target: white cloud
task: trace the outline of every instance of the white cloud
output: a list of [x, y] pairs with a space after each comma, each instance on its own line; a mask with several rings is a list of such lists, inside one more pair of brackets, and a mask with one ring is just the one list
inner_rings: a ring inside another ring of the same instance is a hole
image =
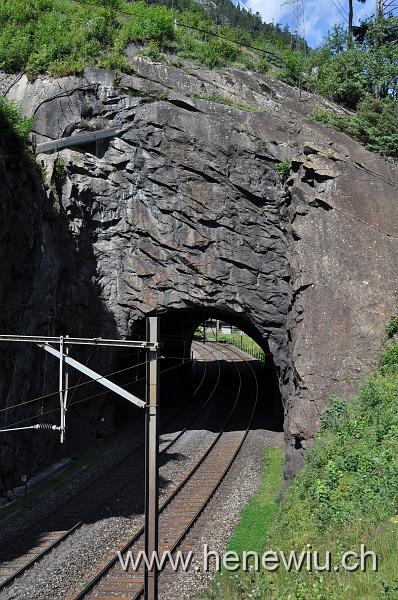
[[[315, 47], [320, 44], [327, 33], [332, 28], [335, 23], [347, 25], [348, 17], [348, 4], [347, 0], [305, 0], [305, 24], [306, 38], [311, 47]], [[290, 29], [295, 30], [295, 11], [293, 6], [281, 6], [283, 0], [248, 0], [248, 3], [254, 12], [259, 12], [265, 21], [269, 23], [273, 21], [282, 25], [288, 24]], [[365, 18], [374, 12], [374, 0], [368, 0], [363, 4], [354, 0], [354, 21]], [[346, 15], [346, 21], [343, 15]]]

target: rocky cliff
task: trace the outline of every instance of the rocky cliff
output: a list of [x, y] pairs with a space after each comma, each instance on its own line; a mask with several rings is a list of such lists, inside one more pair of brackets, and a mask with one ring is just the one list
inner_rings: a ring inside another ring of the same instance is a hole
[[[259, 74], [229, 69], [215, 73], [189, 64], [181, 68], [154, 63], [149, 58], [132, 57], [133, 76], [87, 68], [84, 78], [70, 77], [54, 80], [42, 76], [35, 81], [2, 75], [0, 90], [21, 103], [26, 114], [34, 114], [36, 143], [98, 129], [117, 127], [115, 137], [92, 145], [39, 155], [46, 181], [39, 201], [19, 173], [8, 172], [2, 196], [2, 240], [13, 227], [18, 231], [18, 252], [10, 235], [1, 250], [15, 256], [21, 289], [10, 272], [2, 274], [2, 299], [12, 294], [13, 302], [39, 312], [40, 318], [27, 317], [24, 323], [32, 333], [47, 328], [49, 311], [57, 307], [57, 329], [71, 334], [128, 336], [138, 331], [146, 314], [161, 314], [164, 335], [188, 342], [196, 325], [207, 315], [219, 316], [242, 327], [268, 351], [277, 370], [285, 413], [285, 432], [288, 449], [287, 475], [299, 468], [304, 451], [333, 392], [349, 397], [364, 374], [373, 368], [384, 339], [384, 328], [397, 306], [398, 213], [396, 169], [343, 134], [333, 132], [307, 118], [315, 105], [326, 102]], [[9, 391], [9, 369], [3, 383], [3, 397], [15, 402], [29, 390]], [[291, 162], [284, 186], [274, 167], [282, 160]], [[9, 312], [1, 325], [9, 331], [13, 322]]]

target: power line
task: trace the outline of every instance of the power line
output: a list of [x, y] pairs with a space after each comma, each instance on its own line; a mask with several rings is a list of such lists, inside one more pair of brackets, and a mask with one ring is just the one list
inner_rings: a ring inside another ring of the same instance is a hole
[[149, 361], [144, 361], [143, 363], [136, 365], [132, 365], [123, 369], [118, 370], [88, 381], [74, 385], [64, 389], [44, 395], [36, 397], [27, 401], [14, 405], [0, 409], [0, 412], [8, 411], [18, 407], [27, 405], [32, 403], [55, 395], [59, 395], [60, 392], [63, 392], [90, 384], [120, 373], [125, 372], [132, 369], [144, 365]]
[[[83, 376], [83, 373], [80, 373], [79, 376], [77, 384], [74, 388], [71, 396], [69, 401], [70, 403], [75, 395], [77, 387], [80, 383]], [[92, 356], [92, 355], [96, 348], [94, 347], [95, 348], [91, 349], [89, 356], [85, 364], [86, 368]], [[65, 405], [65, 410], [67, 407], [67, 402]], [[69, 391], [71, 389], [69, 385], [68, 388]], [[46, 356], [47, 358], [47, 354], [46, 352]]]
[[0, 429], [0, 433], [3, 433], [13, 431], [17, 431], [34, 429], [39, 430], [52, 430], [56, 431], [57, 429], [58, 431], [62, 428], [60, 426], [49, 424], [39, 423], [41, 424], [35, 424], [35, 425], [16, 428], [12, 428]]
[[[236, 44], [240, 46], [259, 51], [274, 57], [278, 59], [278, 55], [274, 53], [267, 50], [252, 46], [243, 42], [236, 40], [231, 40], [231, 39], [216, 33], [212, 32], [183, 23], [176, 20], [173, 22], [178, 26], [186, 28], [203, 33], [207, 35], [219, 38]], [[115, 8], [113, 12], [126, 15], [134, 18], [135, 14]], [[88, 5], [80, 0], [69, 0], [70, 2], [79, 4], [87, 7]]]
[[340, 14], [345, 20], [348, 24], [348, 19], [345, 13], [342, 12], [342, 11], [335, 1], [336, 0], [332, 0], [332, 2], [333, 4]]
[[295, 32], [296, 36], [296, 48], [299, 49], [300, 47], [300, 41], [303, 40], [304, 42], [304, 51], [305, 49], [305, 29], [304, 4], [304, 0], [285, 0], [281, 5], [281, 7], [286, 6], [292, 6], [295, 12], [296, 28]]
[[[9, 424], [9, 427], [12, 427], [36, 418], [40, 418], [46, 415], [51, 414], [60, 410], [58, 406], [57, 408], [35, 415], [30, 416], [18, 421]], [[97, 393], [74, 402], [69, 405], [68, 409], [71, 407], [109, 393], [108, 389], [98, 393]], [[167, 372], [169, 371], [185, 365], [193, 361], [193, 359], [189, 359], [182, 363], [169, 367], [161, 371], [161, 373]], [[135, 379], [124, 384], [119, 387], [125, 387], [134, 383], [140, 382], [146, 379], [146, 375], [136, 380]], [[129, 368], [140, 366], [146, 363], [141, 363], [141, 365], [135, 365]], [[182, 359], [184, 357], [178, 357]]]
[[348, 12], [346, 8], [341, 4], [340, 0], [336, 0], [339, 5], [341, 8], [344, 14], [348, 16]]

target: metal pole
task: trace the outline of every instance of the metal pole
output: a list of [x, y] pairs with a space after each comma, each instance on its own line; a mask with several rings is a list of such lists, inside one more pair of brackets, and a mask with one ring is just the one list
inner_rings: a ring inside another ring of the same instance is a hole
[[[69, 349], [67, 345], [64, 349], [64, 339], [61, 335], [60, 342], [60, 352], [61, 356], [60, 360], [59, 387], [60, 391], [59, 392], [60, 396], [61, 408], [60, 431], [60, 443], [64, 443], [65, 439], [66, 421], [66, 407], [68, 394], [69, 376], [69, 372], [68, 365], [65, 361], [65, 356], [69, 355]], [[67, 338], [70, 336], [66, 336], [66, 340]]]
[[[146, 448], [145, 461], [145, 551], [149, 561], [158, 554], [158, 448], [159, 444], [158, 423], [159, 378], [158, 359], [158, 349], [148, 349], [146, 396], [146, 416], [145, 439]], [[155, 559], [152, 569], [145, 568], [144, 589], [145, 600], [157, 600], [158, 594], [158, 572]], [[159, 342], [159, 323], [157, 317], [148, 317], [147, 322], [147, 341]]]
[[64, 385], [64, 339], [62, 335], [60, 338], [59, 351], [60, 355], [59, 370], [59, 387], [60, 409], [60, 425], [61, 429], [60, 438], [60, 442], [64, 443], [65, 418], [64, 405], [64, 391], [63, 393]]

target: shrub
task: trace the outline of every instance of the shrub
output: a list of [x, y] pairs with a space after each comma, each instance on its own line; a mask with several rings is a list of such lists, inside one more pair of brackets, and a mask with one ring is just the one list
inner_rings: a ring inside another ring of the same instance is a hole
[[327, 97], [349, 108], [354, 109], [358, 103], [366, 94], [367, 86], [366, 72], [364, 66], [364, 57], [361, 52], [356, 49], [349, 49], [328, 60], [321, 65], [319, 79], [313, 80], [312, 83], [317, 90]]
[[393, 316], [390, 321], [386, 328], [386, 333], [389, 338], [392, 338], [397, 332], [398, 334], [398, 314], [394, 316]]
[[394, 342], [390, 342], [387, 346], [381, 358], [380, 363], [380, 369], [383, 374], [386, 374], [391, 372], [394, 373], [398, 371], [398, 344]]
[[398, 103], [389, 98], [381, 99], [376, 99], [371, 96], [366, 96], [359, 104], [355, 114], [345, 116], [332, 113], [320, 107], [316, 107], [311, 116], [315, 120], [323, 123], [327, 126], [342, 131], [364, 143], [365, 147], [372, 151], [377, 152], [382, 155], [398, 156]]
[[66, 179], [67, 175], [65, 166], [63, 160], [59, 157], [57, 157], [54, 162], [54, 166], [53, 175], [54, 181], [57, 186], [61, 186], [63, 184]]
[[264, 56], [261, 56], [255, 65], [255, 70], [261, 73], [265, 74], [269, 71], [270, 67], [269, 63]]
[[20, 109], [16, 103], [0, 96], [0, 117], [5, 127], [6, 136], [7, 135], [22, 144], [25, 145], [28, 139], [28, 136], [32, 128], [33, 118], [29, 117], [23, 117]]
[[122, 51], [129, 42], [157, 41], [160, 48], [174, 39], [174, 16], [172, 11], [165, 6], [157, 5], [148, 5], [142, 2], [129, 5], [132, 16], [121, 28], [116, 40], [116, 47]]
[[278, 76], [280, 80], [290, 85], [294, 86], [298, 85], [302, 74], [307, 68], [307, 62], [305, 56], [301, 53], [290, 49], [286, 49], [283, 53], [283, 59], [284, 65], [280, 71]]
[[377, 152], [382, 155], [398, 156], [398, 102], [390, 98], [376, 99], [371, 96], [367, 96], [359, 103], [355, 117], [346, 118], [344, 125], [345, 131], [362, 141], [369, 150]]
[[241, 54], [239, 48], [234, 44], [230, 42], [216, 38], [211, 38], [210, 40], [202, 43], [198, 48], [197, 58], [205, 65], [212, 68], [224, 66], [227, 63], [235, 61]]
[[322, 123], [328, 127], [335, 128], [339, 128], [337, 119], [335, 114], [330, 112], [322, 107], [320, 106], [316, 106], [311, 114], [311, 118], [316, 121]]
[[[238, 573], [233, 577], [218, 578], [218, 597], [231, 599], [244, 597], [301, 600], [337, 600], [341, 598], [377, 600], [382, 597], [394, 598], [398, 582], [396, 576], [398, 565], [396, 546], [398, 521], [398, 344], [390, 341], [381, 358], [380, 368], [365, 379], [357, 397], [347, 402], [335, 396], [322, 419], [314, 443], [308, 451], [303, 469], [298, 473], [275, 514], [268, 536], [264, 541], [264, 548], [289, 553], [294, 550], [299, 554], [309, 546], [322, 556], [327, 549], [332, 555], [332, 569], [330, 573], [306, 572], [305, 568], [300, 572], [287, 572], [282, 569], [278, 572]], [[338, 568], [341, 555], [349, 549], [359, 549], [361, 542], [379, 556], [379, 571], [347, 573]]]
[[282, 183], [286, 182], [289, 176], [291, 168], [291, 161], [287, 158], [285, 158], [285, 159], [281, 161], [275, 166], [275, 170], [279, 176]]

